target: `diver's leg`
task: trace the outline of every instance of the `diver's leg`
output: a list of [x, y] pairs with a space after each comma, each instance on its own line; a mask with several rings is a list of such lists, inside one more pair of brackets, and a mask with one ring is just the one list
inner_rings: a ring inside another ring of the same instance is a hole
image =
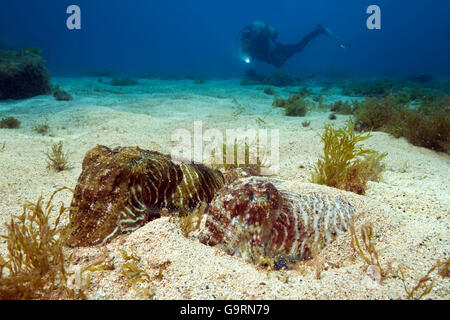
[[320, 24], [316, 29], [306, 36], [296, 44], [287, 44], [289, 45], [278, 44], [275, 50], [271, 53], [269, 62], [277, 67], [281, 67], [290, 57], [302, 50], [315, 38], [321, 34], [328, 34], [325, 28], [324, 29]]
[[321, 25], [318, 25], [314, 31], [313, 31], [298, 42], [295, 46], [296, 53], [302, 50], [314, 39], [321, 34], [328, 34], [328, 33], [325, 28]]

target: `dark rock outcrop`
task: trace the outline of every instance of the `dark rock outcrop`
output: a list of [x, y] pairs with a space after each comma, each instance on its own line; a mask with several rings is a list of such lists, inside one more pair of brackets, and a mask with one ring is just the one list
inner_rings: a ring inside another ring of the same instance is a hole
[[63, 90], [58, 86], [57, 86], [53, 88], [53, 95], [56, 101], [69, 101], [73, 100], [73, 98], [70, 94]]
[[44, 94], [50, 94], [51, 90], [50, 77], [49, 73], [45, 66], [45, 62], [41, 56], [39, 49], [30, 48], [21, 50], [0, 50], [0, 100], [9, 99], [23, 99]]

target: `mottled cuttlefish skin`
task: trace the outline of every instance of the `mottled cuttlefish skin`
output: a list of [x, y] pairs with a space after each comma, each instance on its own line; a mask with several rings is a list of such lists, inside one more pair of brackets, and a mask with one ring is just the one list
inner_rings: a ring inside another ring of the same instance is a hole
[[199, 164], [174, 163], [169, 156], [157, 152], [145, 150], [135, 147], [120, 147], [113, 149], [103, 146], [98, 146], [87, 152], [82, 165], [82, 171], [76, 186], [71, 206], [71, 224], [72, 232], [67, 242], [67, 246], [89, 246], [107, 243], [118, 235], [136, 230], [147, 222], [158, 217], [162, 208], [167, 208], [169, 212], [177, 211], [182, 206], [188, 209], [192, 209], [202, 202], [210, 203], [216, 192], [224, 185], [224, 178], [220, 172]]
[[219, 245], [225, 249], [229, 254], [245, 256], [242, 251], [242, 243], [253, 248], [264, 248], [265, 254], [291, 256], [300, 259], [309, 259], [313, 250], [320, 250], [325, 245], [331, 242], [339, 235], [348, 230], [349, 224], [356, 212], [352, 205], [338, 197], [333, 197], [323, 193], [316, 192], [303, 195], [279, 190], [268, 179], [259, 177], [238, 181], [221, 189], [211, 202], [204, 226], [200, 232], [199, 239], [202, 243], [214, 246]]

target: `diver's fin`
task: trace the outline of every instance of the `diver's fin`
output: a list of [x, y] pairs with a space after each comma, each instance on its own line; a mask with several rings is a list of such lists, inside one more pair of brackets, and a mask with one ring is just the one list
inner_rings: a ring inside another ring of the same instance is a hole
[[350, 43], [347, 42], [342, 39], [334, 34], [331, 30], [325, 27], [321, 24], [319, 24], [316, 29], [317, 30], [328, 36], [329, 36], [338, 42], [339, 46], [342, 48], [348, 48], [350, 47]]
[[331, 34], [330, 30], [326, 28], [321, 24], [319, 24], [318, 26], [317, 24], [316, 30], [326, 35], [330, 36]]

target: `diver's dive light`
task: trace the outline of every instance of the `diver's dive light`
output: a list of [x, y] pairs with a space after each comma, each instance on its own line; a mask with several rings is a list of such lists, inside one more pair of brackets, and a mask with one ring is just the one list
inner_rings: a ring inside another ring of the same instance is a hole
[[244, 57], [244, 62], [248, 64], [251, 62], [250, 58], [248, 57]]

